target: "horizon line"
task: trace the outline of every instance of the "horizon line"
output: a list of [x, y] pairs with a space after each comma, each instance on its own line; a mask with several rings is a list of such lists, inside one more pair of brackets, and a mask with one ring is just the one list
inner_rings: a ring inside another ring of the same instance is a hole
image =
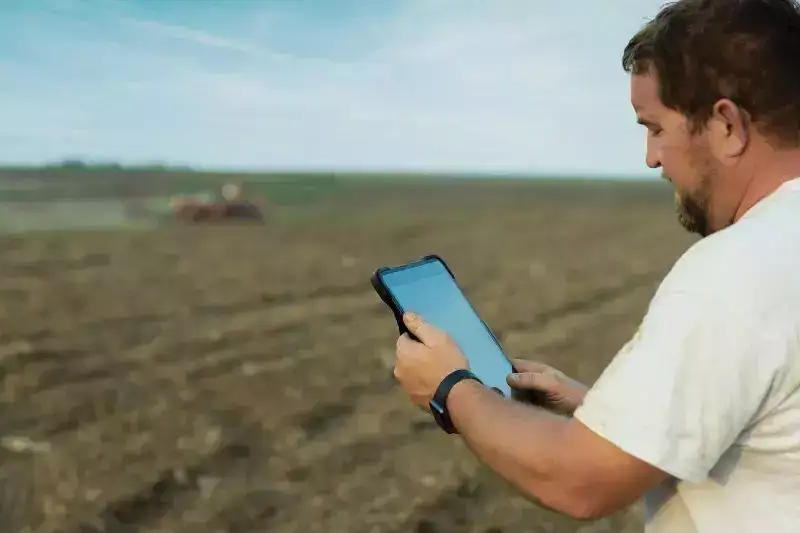
[[57, 162], [27, 163], [0, 163], [0, 172], [17, 171], [58, 170], [97, 171], [113, 169], [120, 171], [132, 171], [155, 170], [202, 174], [273, 175], [278, 174], [301, 175], [315, 175], [334, 174], [358, 177], [402, 176], [415, 177], [429, 176], [433, 177], [476, 178], [545, 179], [592, 179], [638, 181], [660, 181], [658, 177], [641, 173], [604, 171], [594, 172], [559, 170], [490, 169], [405, 167], [341, 167], [329, 166], [287, 167], [251, 167], [196, 165], [176, 163], [155, 162], [121, 163], [111, 161], [107, 162], [89, 162], [65, 159]]

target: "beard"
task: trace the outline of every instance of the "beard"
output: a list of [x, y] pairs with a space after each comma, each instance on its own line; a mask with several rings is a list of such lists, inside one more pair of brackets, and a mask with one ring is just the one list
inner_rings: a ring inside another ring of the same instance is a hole
[[[712, 231], [709, 219], [711, 188], [712, 183], [716, 175], [716, 171], [705, 150], [700, 149], [695, 151], [693, 168], [697, 179], [697, 184], [689, 189], [675, 189], [675, 204], [678, 220], [681, 226], [689, 232], [704, 237], [708, 236]], [[665, 173], [664, 178], [672, 181]]]
[[[674, 199], [675, 207], [679, 224], [688, 232], [704, 237], [711, 233], [709, 224], [710, 184], [711, 171], [706, 171], [698, 174], [700, 179], [698, 185], [690, 189], [680, 189], [675, 186]], [[674, 184], [672, 179], [664, 173], [661, 178]]]
[[676, 191], [675, 196], [676, 211], [680, 225], [689, 232], [704, 237], [708, 236], [710, 232], [708, 217], [708, 192], [705, 186], [703, 185], [690, 191]]

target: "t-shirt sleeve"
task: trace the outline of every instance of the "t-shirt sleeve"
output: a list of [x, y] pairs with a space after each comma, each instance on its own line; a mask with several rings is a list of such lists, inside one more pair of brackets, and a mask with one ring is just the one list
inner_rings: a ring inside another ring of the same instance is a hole
[[776, 356], [785, 342], [756, 311], [744, 305], [737, 306], [713, 296], [712, 291], [665, 290], [655, 296], [638, 331], [620, 351], [588, 393], [583, 404], [575, 411], [575, 417], [593, 431], [632, 455], [661, 469], [674, 477], [692, 482], [704, 480], [721, 455], [732, 445], [751, 422], [768, 394], [774, 377]]

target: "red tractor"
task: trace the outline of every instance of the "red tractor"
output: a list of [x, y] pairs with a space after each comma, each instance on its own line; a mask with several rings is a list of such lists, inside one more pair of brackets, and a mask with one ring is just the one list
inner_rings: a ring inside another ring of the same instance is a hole
[[262, 211], [257, 205], [241, 198], [241, 186], [233, 184], [227, 184], [222, 187], [222, 200], [210, 200], [188, 197], [173, 197], [170, 203], [173, 216], [179, 220], [193, 222], [212, 222], [230, 220], [241, 220], [263, 222], [264, 218]]

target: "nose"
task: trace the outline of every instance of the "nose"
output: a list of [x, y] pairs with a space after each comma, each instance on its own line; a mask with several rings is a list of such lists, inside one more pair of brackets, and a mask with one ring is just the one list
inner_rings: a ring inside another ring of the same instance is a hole
[[648, 167], [652, 169], [656, 169], [661, 167], [661, 160], [659, 150], [654, 144], [648, 135], [646, 146], [646, 163]]

